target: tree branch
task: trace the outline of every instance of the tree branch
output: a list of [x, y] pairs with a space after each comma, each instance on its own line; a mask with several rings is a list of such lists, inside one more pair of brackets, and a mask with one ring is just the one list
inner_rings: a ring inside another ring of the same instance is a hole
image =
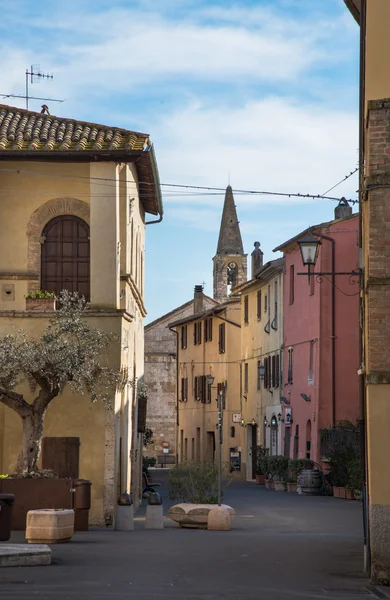
[[6, 406], [10, 408], [19, 414], [23, 418], [27, 413], [31, 411], [31, 405], [25, 401], [23, 395], [17, 394], [17, 393], [0, 388], [0, 401]]

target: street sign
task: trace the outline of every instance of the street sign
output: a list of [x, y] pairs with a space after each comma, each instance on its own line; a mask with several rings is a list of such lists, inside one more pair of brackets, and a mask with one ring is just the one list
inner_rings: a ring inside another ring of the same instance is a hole
[[232, 418], [232, 422], [235, 423], [241, 423], [242, 418], [242, 414], [240, 413], [233, 413]]

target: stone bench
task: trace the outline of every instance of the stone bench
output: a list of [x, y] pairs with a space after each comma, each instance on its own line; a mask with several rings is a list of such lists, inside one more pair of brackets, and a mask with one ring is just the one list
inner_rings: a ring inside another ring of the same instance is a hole
[[[167, 516], [174, 521], [178, 523], [181, 527], [207, 529], [208, 516], [211, 509], [216, 507], [216, 504], [203, 504], [181, 503], [170, 508]], [[222, 506], [228, 510], [231, 516], [233, 520], [236, 511], [230, 506], [223, 504]]]

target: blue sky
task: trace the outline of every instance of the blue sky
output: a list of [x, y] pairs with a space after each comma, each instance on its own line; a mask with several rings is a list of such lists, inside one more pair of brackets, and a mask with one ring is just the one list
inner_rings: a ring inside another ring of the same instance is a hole
[[[25, 68], [38, 63], [43, 71], [54, 72], [54, 81], [33, 86], [34, 94], [67, 99], [63, 104], [50, 104], [52, 114], [88, 120], [150, 133], [155, 146], [162, 183], [225, 187], [230, 181], [233, 188], [321, 194], [355, 168], [358, 158], [358, 27], [341, 0], [78, 0], [57, 1], [1, 0], [0, 43], [1, 56], [0, 93], [23, 93]], [[147, 227], [146, 262], [146, 300], [149, 322], [192, 297], [194, 284], [205, 282], [205, 293], [212, 294], [212, 260], [216, 247], [224, 195], [188, 194], [163, 187], [165, 213], [163, 223]], [[335, 202], [236, 194], [236, 203], [246, 252], [251, 253], [254, 241], [260, 241], [267, 261], [276, 257], [271, 249], [310, 225], [332, 218]], [[355, 175], [331, 193], [356, 199], [357, 180]], [[22, 100], [9, 102], [23, 107]], [[30, 107], [39, 110], [40, 101]]]

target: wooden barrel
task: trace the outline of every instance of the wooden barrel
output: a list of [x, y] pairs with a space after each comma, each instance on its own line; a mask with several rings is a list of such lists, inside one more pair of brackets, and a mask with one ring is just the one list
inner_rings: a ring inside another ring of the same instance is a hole
[[302, 495], [318, 495], [322, 486], [322, 480], [320, 471], [312, 469], [303, 469], [300, 475]]

